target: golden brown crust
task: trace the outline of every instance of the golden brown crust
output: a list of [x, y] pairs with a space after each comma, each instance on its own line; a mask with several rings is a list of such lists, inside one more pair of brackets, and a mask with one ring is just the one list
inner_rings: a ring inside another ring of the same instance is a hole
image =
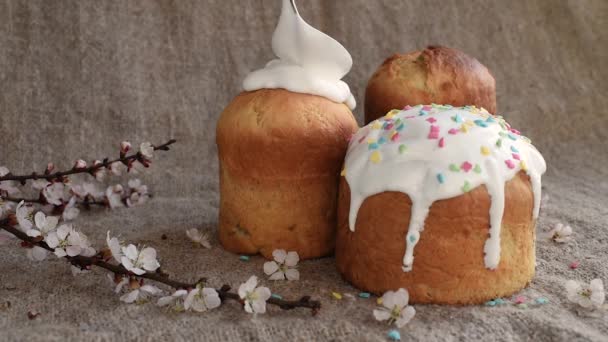
[[332, 252], [334, 246], [337, 192], [341, 166], [348, 144], [348, 140], [358, 127], [354, 118], [347, 106], [318, 96], [295, 93], [280, 89], [264, 89], [238, 95], [221, 115], [217, 127], [217, 140], [220, 163], [220, 210], [219, 227], [220, 241], [227, 250], [237, 253], [250, 254], [260, 253], [267, 258], [271, 258], [272, 251], [279, 248], [297, 251], [302, 259], [324, 256]]
[[421, 51], [416, 51], [406, 54], [396, 54], [388, 58], [379, 68], [368, 82], [365, 98], [365, 124], [385, 115], [391, 109], [400, 109], [407, 105], [429, 104], [433, 103], [442, 104], [450, 104], [455, 106], [474, 105], [478, 107], [483, 107], [491, 113], [496, 113], [496, 99], [495, 80], [487, 68], [474, 58], [468, 56], [462, 52], [451, 48], [431, 46]]
[[350, 188], [343, 177], [340, 185], [336, 258], [338, 269], [344, 278], [360, 289], [378, 294], [403, 287], [409, 291], [411, 301], [415, 303], [460, 304], [479, 304], [492, 299], [510, 295], [526, 286], [533, 278], [535, 266], [535, 223], [532, 217], [533, 195], [529, 179], [525, 172], [521, 172], [505, 186], [505, 205], [501, 233], [501, 257], [498, 269], [490, 270], [484, 266], [484, 245], [488, 237], [490, 199], [484, 185], [458, 197], [437, 201], [432, 205], [419, 241], [415, 248], [413, 270], [405, 273], [401, 267], [405, 249], [405, 238], [409, 223], [411, 201], [406, 194], [395, 192], [386, 192], [366, 198], [358, 213], [355, 232], [351, 232], [348, 227], [348, 216], [350, 204]]

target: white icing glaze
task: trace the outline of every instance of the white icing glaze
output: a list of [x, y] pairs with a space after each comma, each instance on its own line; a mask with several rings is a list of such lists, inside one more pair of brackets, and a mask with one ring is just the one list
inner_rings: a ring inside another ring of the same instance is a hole
[[411, 271], [414, 259], [414, 248], [420, 239], [429, 210], [434, 201], [458, 196], [484, 183], [491, 198], [489, 236], [484, 248], [486, 268], [495, 269], [500, 262], [500, 230], [505, 205], [504, 192], [505, 183], [523, 169], [530, 177], [534, 197], [533, 218], [538, 217], [541, 195], [541, 175], [546, 171], [546, 164], [542, 156], [527, 138], [523, 137], [499, 116], [493, 116], [483, 109], [434, 105], [407, 107], [400, 111], [396, 110], [360, 129], [350, 141], [343, 172], [350, 187], [351, 199], [349, 218], [350, 230], [354, 231], [359, 208], [367, 197], [387, 191], [395, 191], [407, 194], [412, 200], [411, 216], [406, 239], [406, 250], [403, 259], [403, 271]]
[[283, 88], [293, 92], [304, 93], [322, 96], [338, 103], [344, 103], [351, 109], [355, 108], [356, 102], [347, 84], [341, 80], [350, 70], [352, 66], [352, 58], [346, 49], [337, 41], [314, 28], [304, 21], [298, 13], [294, 0], [283, 0], [282, 12], [279, 21], [272, 38], [272, 48], [274, 53], [278, 58], [271, 61], [263, 68], [250, 73], [245, 79], [243, 85], [244, 90], [249, 91], [267, 88]]

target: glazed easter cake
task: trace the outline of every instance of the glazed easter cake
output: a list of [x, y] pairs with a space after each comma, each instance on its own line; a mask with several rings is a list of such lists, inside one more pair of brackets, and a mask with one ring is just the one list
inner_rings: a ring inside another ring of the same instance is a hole
[[421, 303], [466, 304], [480, 303], [493, 298], [509, 295], [527, 285], [535, 273], [535, 221], [539, 212], [541, 192], [541, 176], [546, 170], [545, 160], [528, 139], [512, 128], [504, 119], [472, 106], [454, 107], [447, 105], [419, 105], [393, 111], [359, 130], [350, 141], [340, 184], [336, 254], [338, 269], [347, 280], [361, 289], [379, 294], [402, 287], [409, 289], [411, 301]]

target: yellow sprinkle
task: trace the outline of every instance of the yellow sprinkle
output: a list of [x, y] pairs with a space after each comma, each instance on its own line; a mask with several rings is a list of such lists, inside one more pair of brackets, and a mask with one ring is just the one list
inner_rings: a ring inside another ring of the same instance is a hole
[[343, 168], [340, 175], [343, 176], [347, 175], [346, 174], [346, 168]]
[[372, 129], [377, 129], [375, 130], [381, 129], [382, 125], [377, 121], [374, 121], [373, 125], [372, 123]]
[[367, 141], [368, 144], [372, 144], [372, 143], [376, 142], [376, 140], [372, 138], [368, 138]]
[[482, 146], [481, 149], [481, 154], [485, 156], [489, 156], [491, 154], [491, 150], [487, 147], [486, 146]]
[[475, 123], [474, 122], [470, 120], [466, 120], [464, 123], [464, 125], [471, 127], [475, 126]]
[[396, 115], [399, 111], [400, 110], [394, 109], [390, 111], [385, 115], [385, 117], [390, 119], [391, 118]]
[[374, 151], [370, 156], [370, 161], [372, 161], [374, 163], [378, 163], [382, 160], [381, 155], [379, 151]]
[[466, 133], [468, 132], [468, 128], [464, 123], [462, 126], [461, 124], [460, 130], [461, 132]]
[[391, 140], [398, 132], [397, 131], [393, 131], [390, 136]]
[[378, 305], [382, 305], [383, 302], [382, 297], [378, 297], [376, 301]]
[[341, 294], [336, 292], [332, 292], [332, 295], [335, 299], [340, 300], [342, 299], [342, 295]]
[[520, 163], [521, 168], [523, 171], [527, 171], [527, 165], [524, 160], [521, 160]]

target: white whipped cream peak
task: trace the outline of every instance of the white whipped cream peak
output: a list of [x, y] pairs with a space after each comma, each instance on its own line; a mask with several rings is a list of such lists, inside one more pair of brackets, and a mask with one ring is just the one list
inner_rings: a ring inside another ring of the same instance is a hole
[[325, 97], [337, 103], [344, 103], [351, 109], [355, 108], [356, 102], [347, 84], [341, 80], [350, 70], [353, 62], [349, 53], [339, 42], [305, 22], [299, 14], [294, 0], [283, 0], [282, 11], [279, 21], [272, 38], [272, 50], [278, 58], [270, 61], [265, 67], [250, 73], [243, 82], [243, 87], [245, 91], [282, 88], [294, 92], [311, 94]]
[[414, 247], [423, 237], [424, 223], [433, 202], [462, 195], [483, 184], [491, 197], [489, 236], [484, 249], [484, 261], [487, 268], [496, 269], [500, 260], [500, 233], [505, 204], [504, 184], [522, 170], [530, 177], [534, 199], [534, 207], [530, 215], [534, 218], [538, 217], [541, 195], [541, 176], [547, 167], [542, 156], [526, 137], [522, 136], [499, 116], [494, 116], [484, 110], [472, 106], [459, 108], [439, 105], [419, 105], [389, 112], [386, 116], [360, 129], [353, 137], [349, 145], [343, 172], [351, 191], [349, 225], [351, 230], [355, 231], [358, 210], [367, 197], [387, 191], [395, 191], [407, 194], [412, 201], [411, 216], [407, 236], [403, 238], [406, 248], [403, 260], [403, 271], [411, 271], [414, 259]]

